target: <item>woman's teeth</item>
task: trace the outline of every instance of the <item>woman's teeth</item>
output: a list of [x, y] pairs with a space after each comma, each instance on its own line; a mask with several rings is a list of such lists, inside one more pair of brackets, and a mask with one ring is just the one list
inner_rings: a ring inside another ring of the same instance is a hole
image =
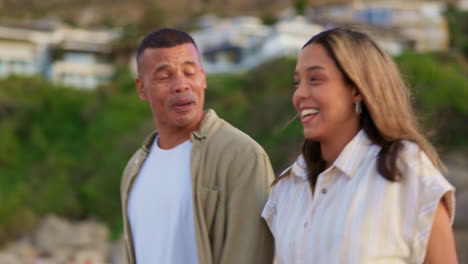
[[301, 111], [301, 116], [304, 117], [311, 114], [316, 114], [320, 112], [319, 109], [305, 109]]

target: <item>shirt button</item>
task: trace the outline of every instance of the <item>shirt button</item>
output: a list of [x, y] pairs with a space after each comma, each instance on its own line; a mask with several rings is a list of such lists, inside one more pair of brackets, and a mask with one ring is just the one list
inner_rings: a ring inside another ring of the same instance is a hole
[[322, 194], [326, 194], [327, 193], [327, 189], [326, 188], [322, 188], [321, 191]]

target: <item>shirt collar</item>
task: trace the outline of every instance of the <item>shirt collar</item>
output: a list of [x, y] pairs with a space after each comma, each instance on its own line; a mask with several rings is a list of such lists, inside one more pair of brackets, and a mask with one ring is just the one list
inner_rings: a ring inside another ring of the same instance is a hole
[[[344, 148], [338, 157], [332, 165], [334, 167], [341, 171], [345, 175], [349, 178], [353, 177], [364, 160], [373, 143], [371, 141], [368, 137], [366, 133], [361, 129], [355, 136]], [[303, 155], [300, 155], [293, 165], [281, 174], [283, 174], [291, 170], [291, 174], [300, 178], [307, 181], [308, 175], [307, 166], [304, 159]]]
[[359, 168], [364, 161], [373, 143], [368, 137], [362, 128], [355, 136], [344, 148], [338, 157], [335, 161], [332, 166], [334, 166], [342, 172], [349, 178], [352, 178], [356, 173]]
[[292, 175], [297, 177], [301, 180], [306, 180], [308, 179], [308, 175], [307, 166], [304, 159], [303, 155], [300, 155], [296, 160], [292, 166], [290, 167], [284, 172], [282, 174], [287, 173], [285, 172], [290, 171]]
[[[205, 113], [204, 117], [199, 127], [196, 131], [192, 132], [190, 139], [193, 143], [194, 140], [200, 140], [205, 138], [215, 131], [220, 125], [220, 123], [215, 121], [220, 119], [219, 118], [214, 110], [208, 109]], [[143, 144], [142, 149], [148, 154], [154, 141], [158, 134], [157, 130], [153, 130], [150, 134], [145, 140]]]

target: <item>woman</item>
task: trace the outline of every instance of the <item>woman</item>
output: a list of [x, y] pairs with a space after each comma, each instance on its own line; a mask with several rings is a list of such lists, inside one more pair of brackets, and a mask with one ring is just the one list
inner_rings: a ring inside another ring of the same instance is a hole
[[365, 34], [347, 29], [336, 28], [316, 35], [305, 44], [298, 58], [295, 73], [293, 103], [302, 123], [305, 140], [301, 156], [275, 181], [272, 193], [262, 213], [275, 238], [275, 248], [277, 263], [457, 263], [451, 224], [454, 216], [454, 189], [440, 172], [442, 164], [437, 154], [418, 129], [416, 120], [410, 104], [409, 93], [394, 62]]

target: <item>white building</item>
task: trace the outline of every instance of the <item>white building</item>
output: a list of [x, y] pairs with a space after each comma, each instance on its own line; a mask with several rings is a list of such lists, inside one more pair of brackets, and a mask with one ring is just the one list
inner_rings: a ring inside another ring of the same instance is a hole
[[50, 32], [46, 30], [40, 30], [22, 27], [18, 27], [0, 26], [0, 78], [6, 77], [10, 75], [32, 75], [45, 73], [48, 61], [48, 41]]
[[57, 23], [51, 23], [44, 27], [39, 24], [19, 27], [15, 26], [0, 26], [0, 79], [13, 74], [18, 75], [39, 75], [58, 83], [84, 89], [94, 88], [110, 80], [114, 72], [114, 67], [109, 62], [108, 56], [112, 49], [111, 43], [120, 36], [117, 30], [93, 31], [78, 29], [73, 29]]
[[239, 17], [227, 19], [221, 19], [211, 16], [201, 19], [201, 30], [191, 33], [198, 46], [202, 55], [202, 61], [206, 73], [210, 74], [214, 73], [233, 72], [244, 71], [255, 67], [268, 60], [279, 57], [285, 56], [296, 57], [302, 47], [308, 39], [322, 30], [321, 26], [310, 24], [302, 17], [297, 17], [290, 19], [280, 21], [273, 26], [263, 25], [260, 19], [253, 17]]
[[55, 59], [51, 67], [51, 78], [54, 82], [85, 89], [91, 89], [110, 81], [114, 73], [114, 68], [110, 61], [109, 57], [112, 50], [111, 43], [120, 36], [117, 31], [105, 30], [107, 31], [90, 31], [79, 29], [61, 28], [54, 32], [53, 38]]
[[346, 25], [353, 24], [368, 25], [381, 28], [390, 29], [402, 34], [408, 40], [401, 40], [405, 42], [411, 41], [415, 50], [420, 52], [433, 51], [443, 51], [448, 49], [449, 41], [449, 35], [447, 23], [443, 15], [446, 7], [445, 3], [441, 2], [414, 0], [379, 0], [371, 1], [355, 0], [348, 4], [345, 4], [321, 7], [309, 10], [309, 16], [312, 21], [324, 24]]
[[201, 54], [204, 67], [207, 73], [216, 73], [240, 71], [254, 67], [262, 60], [260, 51], [264, 41], [271, 33], [271, 27], [262, 24], [261, 20], [255, 17], [238, 17], [226, 19], [221, 19], [211, 16], [201, 19], [201, 30], [191, 34], [197, 44]]
[[459, 0], [457, 4], [457, 6], [460, 10], [467, 11], [468, 11], [468, 0]]
[[274, 25], [274, 29], [273, 33], [266, 41], [262, 50], [262, 56], [268, 59], [286, 56], [287, 57], [297, 57], [297, 56], [304, 45], [310, 38], [324, 30], [324, 27], [320, 25], [307, 22], [305, 18], [301, 16], [297, 16], [292, 19], [280, 21]]

